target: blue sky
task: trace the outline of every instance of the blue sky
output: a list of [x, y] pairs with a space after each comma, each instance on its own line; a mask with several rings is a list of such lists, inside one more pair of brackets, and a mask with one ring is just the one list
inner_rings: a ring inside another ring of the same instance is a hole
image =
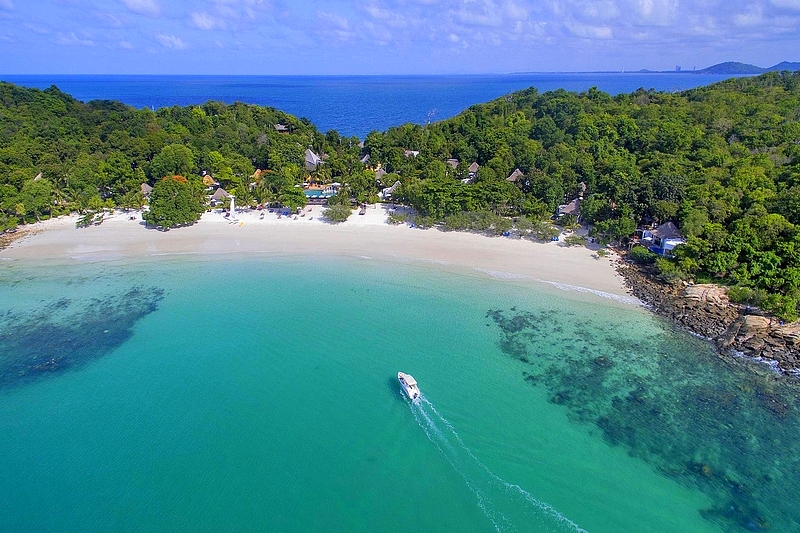
[[58, 73], [69, 74], [395, 74], [478, 73], [615, 70], [699, 68], [731, 59], [768, 67], [782, 60], [800, 61], [800, 0], [425, 0], [343, 0], [328, 2], [305, 0], [0, 0], [0, 74]]

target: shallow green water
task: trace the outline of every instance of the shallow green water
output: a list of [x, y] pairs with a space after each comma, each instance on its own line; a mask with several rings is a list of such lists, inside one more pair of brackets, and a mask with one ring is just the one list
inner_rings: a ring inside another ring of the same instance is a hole
[[[363, 261], [267, 259], [196, 261], [177, 259], [153, 263], [81, 265], [51, 269], [6, 263], [0, 267], [0, 491], [4, 531], [73, 531], [144, 530], [402, 531], [412, 520], [419, 531], [643, 532], [798, 531], [800, 428], [795, 385], [747, 362], [718, 359], [704, 342], [671, 331], [643, 310], [588, 295], [412, 266]], [[397, 370], [413, 373], [426, 399], [416, 407], [403, 399], [395, 378]]]

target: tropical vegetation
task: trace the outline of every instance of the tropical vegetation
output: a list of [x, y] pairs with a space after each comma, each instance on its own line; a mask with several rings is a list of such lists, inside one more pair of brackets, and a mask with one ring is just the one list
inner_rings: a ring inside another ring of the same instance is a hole
[[349, 205], [339, 204], [334, 204], [323, 211], [323, 217], [334, 223], [340, 223], [345, 221], [352, 215], [352, 210]]
[[[363, 173], [358, 139], [341, 137], [335, 131], [323, 136], [312, 124], [272, 108], [212, 102], [199, 106], [138, 110], [113, 101], [80, 102], [54, 87], [44, 90], [28, 89], [0, 82], [0, 231], [24, 223], [75, 211], [92, 218], [104, 210], [138, 208], [146, 204], [141, 184], [153, 186], [156, 199], [168, 187], [196, 194], [190, 210], [197, 212], [195, 201], [205, 204], [207, 193], [204, 177], [235, 195], [239, 206], [273, 202], [294, 209], [307, 203], [301, 186], [304, 180], [325, 182], [336, 176]], [[307, 148], [326, 155], [325, 164], [311, 172], [305, 170], [304, 153]], [[191, 218], [175, 212], [152, 223], [188, 224]], [[356, 175], [351, 188], [355, 194], [364, 196], [358, 188], [365, 177]], [[163, 177], [184, 176], [187, 187], [181, 187], [175, 179], [163, 181]], [[151, 196], [150, 207], [160, 208]]]
[[[800, 283], [800, 73], [774, 72], [755, 77], [731, 79], [718, 84], [674, 94], [642, 89], [613, 97], [594, 88], [579, 94], [560, 90], [542, 94], [533, 88], [470, 108], [458, 116], [426, 127], [408, 124], [368, 135], [365, 143], [372, 162], [379, 162], [403, 183], [395, 196], [447, 227], [472, 227], [462, 213], [491, 212], [508, 217], [547, 221], [560, 205], [582, 195], [581, 223], [590, 225], [601, 242], [629, 237], [639, 225], [675, 221], [688, 242], [676, 249], [674, 260], [652, 260], [665, 278], [709, 280], [738, 288], [731, 292], [789, 319], [796, 319]], [[467, 170], [473, 162], [481, 166], [475, 175]], [[517, 168], [522, 172], [515, 181], [507, 180]]]
[[[732, 286], [733, 297], [760, 305], [789, 320], [797, 317], [800, 282], [800, 73], [772, 72], [757, 77], [739, 78], [675, 94], [642, 89], [613, 97], [594, 88], [582, 93], [523, 91], [469, 109], [451, 119], [425, 126], [408, 124], [369, 134], [363, 143], [332, 131], [322, 134], [309, 122], [270, 108], [213, 102], [197, 106], [139, 110], [111, 101], [80, 102], [54, 87], [41, 91], [0, 82], [0, 229], [76, 210], [86, 216], [112, 208], [135, 208], [145, 204], [141, 183], [153, 185], [148, 222], [163, 226], [190, 224], [206, 205], [206, 177], [235, 195], [239, 205], [280, 203], [293, 209], [305, 204], [302, 182], [325, 184], [337, 181], [343, 184], [331, 203], [349, 207], [352, 203], [376, 200], [378, 191], [400, 181], [391, 199], [416, 209], [416, 226], [516, 234], [546, 239], [555, 232], [550, 220], [559, 205], [581, 196], [580, 217], [599, 241], [624, 240], [640, 225], [674, 221], [688, 241], [669, 260], [636, 252], [638, 260], [652, 264], [666, 278], [708, 280]], [[303, 157], [307, 148], [321, 155], [323, 163], [308, 171]], [[570, 228], [576, 221], [565, 218], [559, 223]]]

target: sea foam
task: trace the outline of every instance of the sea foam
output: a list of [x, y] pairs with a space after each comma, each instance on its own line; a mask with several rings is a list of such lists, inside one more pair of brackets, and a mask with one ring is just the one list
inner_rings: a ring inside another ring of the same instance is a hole
[[622, 303], [632, 305], [642, 305], [641, 301], [635, 297], [618, 295], [612, 294], [607, 292], [589, 288], [542, 279], [537, 277], [500, 271], [477, 268], [475, 270], [496, 279], [507, 280], [521, 280], [547, 284], [566, 292], [576, 292], [593, 294], [602, 298], [613, 300]]

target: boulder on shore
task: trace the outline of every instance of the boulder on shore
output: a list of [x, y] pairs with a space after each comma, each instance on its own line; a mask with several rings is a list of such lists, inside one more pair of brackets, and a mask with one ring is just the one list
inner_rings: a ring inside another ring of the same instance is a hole
[[753, 314], [751, 308], [731, 303], [724, 288], [711, 284], [671, 284], [660, 281], [652, 273], [637, 265], [619, 262], [618, 270], [625, 279], [631, 293], [651, 306], [654, 312], [671, 320], [683, 328], [701, 336], [712, 339], [720, 350], [740, 352], [748, 356], [776, 361], [783, 372], [800, 371], [800, 322], [785, 324], [777, 318]]

